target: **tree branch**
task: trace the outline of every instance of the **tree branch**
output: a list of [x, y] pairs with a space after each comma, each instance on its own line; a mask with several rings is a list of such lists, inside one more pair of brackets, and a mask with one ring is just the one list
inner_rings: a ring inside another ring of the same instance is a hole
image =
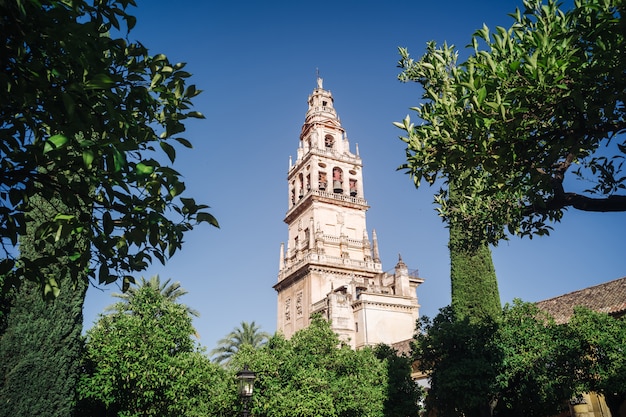
[[545, 207], [529, 206], [525, 207], [525, 215], [546, 213], [550, 211], [557, 210], [568, 207], [572, 207], [581, 211], [596, 212], [626, 212], [626, 195], [614, 195], [603, 198], [593, 198], [571, 192], [567, 192], [548, 200]]

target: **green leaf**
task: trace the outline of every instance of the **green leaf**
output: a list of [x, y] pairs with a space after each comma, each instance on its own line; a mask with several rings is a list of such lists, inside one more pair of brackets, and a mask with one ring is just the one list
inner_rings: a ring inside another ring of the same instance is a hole
[[94, 154], [92, 150], [91, 149], [87, 149], [83, 151], [82, 155], [83, 159], [83, 162], [86, 168], [91, 169], [94, 158]]
[[486, 97], [487, 93], [485, 86], [482, 86], [477, 92], [477, 99], [479, 104], [482, 104]]
[[0, 276], [4, 276], [5, 275], [10, 271], [12, 270], [15, 264], [15, 261], [11, 259], [5, 259], [7, 258], [0, 260]]
[[44, 297], [47, 299], [52, 299], [57, 298], [60, 292], [60, 289], [56, 281], [53, 277], [47, 277], [46, 282], [44, 288]]
[[63, 147], [68, 141], [69, 140], [66, 136], [59, 134], [52, 136], [45, 142], [44, 147], [44, 154], [49, 152], [55, 149]]
[[186, 116], [200, 119], [204, 119], [205, 117], [201, 112], [195, 111], [191, 111], [186, 114]]
[[103, 224], [103, 230], [106, 235], [110, 235], [113, 232], [114, 228], [114, 223], [113, 223], [111, 215], [109, 211], [105, 211], [102, 218]]
[[186, 188], [184, 183], [182, 182], [175, 182], [175, 183], [171, 185], [169, 192], [169, 193], [171, 197], [175, 197], [181, 194], [185, 189]]
[[176, 156], [176, 152], [174, 148], [168, 143], [164, 141], [160, 141], [160, 145], [161, 147], [167, 155], [170, 161], [174, 163]]
[[109, 89], [116, 84], [114, 80], [107, 74], [101, 74], [103, 73], [94, 75], [91, 79], [86, 82], [84, 86], [86, 90], [97, 89]]
[[178, 137], [174, 138], [174, 140], [175, 140], [185, 147], [190, 149], [193, 148], [192, 144], [186, 139]]
[[67, 222], [71, 220], [75, 219], [76, 216], [69, 214], [67, 214], [59, 213], [55, 215], [54, 220], [55, 221], [62, 221]]
[[145, 163], [141, 162], [136, 164], [135, 169], [137, 174], [142, 175], [149, 175], [153, 173], [154, 171], [154, 166], [146, 165]]
[[78, 252], [74, 252], [74, 253], [68, 256], [69, 260], [73, 262], [78, 261], [76, 260], [80, 259], [80, 258], [82, 254]]
[[215, 227], [219, 228], [219, 224], [216, 218], [210, 214], [205, 212], [201, 212], [196, 215], [196, 219], [197, 223], [206, 222], [210, 224]]
[[113, 153], [114, 169], [115, 172], [118, 172], [122, 170], [122, 168], [126, 166], [126, 162], [125, 155], [118, 150], [119, 149], [114, 149]]

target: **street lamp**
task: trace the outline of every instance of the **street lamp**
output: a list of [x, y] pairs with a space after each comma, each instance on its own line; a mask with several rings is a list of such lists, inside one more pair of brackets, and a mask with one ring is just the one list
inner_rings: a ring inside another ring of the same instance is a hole
[[248, 369], [248, 365], [244, 365], [244, 368], [236, 374], [239, 386], [238, 387], [240, 397], [243, 403], [242, 417], [249, 417], [248, 403], [253, 393], [254, 382], [256, 377], [256, 373]]

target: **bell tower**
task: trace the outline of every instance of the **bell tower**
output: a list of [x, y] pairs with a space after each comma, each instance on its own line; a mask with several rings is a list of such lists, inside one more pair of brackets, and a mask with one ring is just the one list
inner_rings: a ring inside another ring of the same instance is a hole
[[308, 108], [302, 128], [295, 163], [290, 158], [288, 176], [288, 209], [284, 219], [288, 227], [288, 245], [281, 244], [279, 265], [278, 282], [274, 287], [278, 294], [278, 312], [277, 329], [289, 338], [296, 331], [308, 326], [312, 315], [318, 313], [330, 320], [333, 330], [355, 348], [380, 343], [392, 343], [412, 338], [418, 313], [416, 289], [423, 280], [415, 274], [411, 275], [405, 265], [399, 274], [397, 265], [394, 274], [384, 273], [378, 252], [378, 245], [375, 230], [370, 241], [366, 225], [366, 212], [369, 207], [363, 193], [362, 163], [357, 146], [354, 153], [335, 109], [332, 93], [323, 88], [323, 80], [318, 77], [316, 87], [308, 99]]

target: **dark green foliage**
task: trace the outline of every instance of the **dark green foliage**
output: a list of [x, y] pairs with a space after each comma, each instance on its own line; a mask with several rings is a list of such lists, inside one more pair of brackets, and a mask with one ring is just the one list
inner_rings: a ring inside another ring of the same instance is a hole
[[[119, 280], [124, 290], [133, 282], [133, 272], [144, 270], [155, 259], [163, 262], [181, 248], [184, 233], [203, 221], [216, 226], [217, 221], [191, 198], [183, 198], [185, 186], [178, 172], [160, 162], [166, 157], [172, 164], [177, 156], [175, 146], [192, 147], [180, 134], [185, 130], [184, 122], [191, 118], [203, 118], [202, 114], [191, 110], [192, 100], [201, 91], [186, 83], [191, 74], [184, 70], [185, 63], [172, 63], [162, 54], [151, 56], [140, 42], [130, 42], [126, 34], [134, 27], [136, 19], [126, 11], [134, 0], [72, 1], [46, 0], [1, 0], [0, 5], [0, 29], [3, 44], [0, 56], [0, 232], [0, 275], [4, 275], [2, 293], [27, 280], [38, 282], [47, 298], [58, 294], [58, 284], [41, 271], [56, 262], [60, 275], [72, 277], [65, 285], [69, 288], [80, 279], [86, 282], [88, 275], [102, 284]], [[20, 255], [20, 261], [16, 262], [18, 238], [27, 232], [31, 198], [38, 193], [49, 202], [53, 196], [62, 203], [52, 218], [37, 225], [35, 244], [39, 246], [78, 234], [84, 235], [90, 244], [86, 252], [77, 252], [70, 246], [57, 246], [53, 254], [42, 255], [40, 251]], [[87, 276], [80, 256], [86, 253], [90, 260]], [[87, 211], [76, 213], [77, 207], [90, 207]]]
[[79, 283], [81, 289], [62, 291], [55, 300], [45, 301], [37, 284], [28, 281], [21, 287], [14, 298], [14, 304], [10, 311], [7, 329], [0, 339], [0, 397], [0, 416], [7, 417], [54, 416], [71, 416], [76, 398], [76, 389], [80, 371], [79, 367], [81, 354], [82, 307], [87, 284]]
[[[76, 397], [76, 390], [80, 371], [79, 367], [82, 350], [82, 308], [87, 287], [86, 280], [78, 280], [71, 289], [70, 277], [61, 275], [55, 263], [41, 271], [49, 276], [46, 281], [67, 284], [55, 299], [45, 301], [39, 283], [29, 281], [13, 292], [6, 330], [0, 337], [0, 416], [12, 417], [43, 416], [72, 416]], [[33, 217], [28, 227], [29, 234], [21, 239], [20, 252], [29, 256], [35, 249], [33, 234], [39, 224], [54, 216], [60, 203], [55, 199], [49, 203], [35, 195], [31, 201], [34, 207], [30, 212]], [[55, 251], [54, 245], [45, 245], [39, 249], [41, 256]], [[84, 250], [83, 240], [76, 236], [71, 244], [78, 250]]]
[[471, 322], [468, 318], [458, 319], [450, 307], [441, 310], [432, 322], [427, 318], [421, 319], [415, 343], [415, 358], [421, 371], [430, 373], [431, 384], [427, 404], [437, 410], [439, 416], [479, 416], [484, 417], [494, 415], [516, 417], [558, 415], [565, 403], [582, 389], [580, 377], [585, 366], [583, 362], [585, 355], [581, 342], [567, 326], [557, 326], [551, 318], [537, 309], [535, 305], [516, 301], [513, 306], [506, 305], [498, 321]]
[[626, 399], [626, 322], [624, 318], [616, 319], [604, 313], [599, 313], [583, 308], [577, 308], [569, 324], [572, 333], [583, 346], [584, 356], [582, 383], [585, 390], [598, 392], [604, 395], [612, 415], [618, 416], [620, 407]]
[[255, 393], [252, 399], [252, 415], [260, 417], [382, 417], [384, 413], [384, 402], [387, 390], [387, 379], [385, 365], [377, 359], [371, 348], [355, 351], [340, 343], [337, 335], [333, 333], [328, 323], [317, 316], [308, 328], [299, 331], [289, 340], [278, 334], [270, 339], [269, 343], [260, 349], [254, 349], [246, 344], [232, 359], [234, 369], [241, 369], [246, 364], [257, 373], [257, 381], [255, 385]]
[[501, 353], [502, 361], [498, 366], [499, 372], [498, 376], [499, 400], [497, 409], [498, 415], [520, 417], [539, 417], [556, 415], [564, 411], [568, 402], [581, 388], [578, 377], [585, 366], [584, 361], [585, 354], [581, 342], [567, 325], [556, 325], [551, 317], [538, 309], [536, 305], [515, 300], [513, 305], [506, 305], [503, 311], [503, 317], [496, 335], [491, 342]]
[[[460, 320], [467, 319], [472, 323], [484, 320], [490, 321], [495, 319], [500, 315], [501, 306], [496, 275], [490, 250], [487, 244], [483, 242], [477, 243], [473, 241], [464, 223], [451, 219], [449, 226], [450, 238], [449, 243], [451, 267], [451, 291], [452, 309]], [[456, 195], [459, 191], [450, 185], [450, 204], [461, 205], [463, 200], [462, 196]]]
[[497, 391], [496, 387], [498, 371], [498, 365], [502, 359], [501, 352], [490, 343], [497, 331], [496, 323], [492, 321], [471, 322], [467, 317], [458, 320], [451, 307], [442, 309], [432, 322], [426, 316], [419, 321], [414, 353], [419, 369], [430, 374], [430, 386], [427, 404], [435, 408], [441, 417], [465, 415], [469, 417], [490, 415], [494, 405]]
[[[10, 301], [12, 298], [12, 290], [6, 293], [0, 292], [0, 335], [1, 337], [6, 328], [7, 322], [8, 313], [10, 308]], [[3, 285], [5, 277], [0, 275], [0, 289]]]
[[376, 346], [374, 350], [376, 357], [380, 360], [384, 361], [387, 371], [388, 382], [386, 396], [384, 403], [384, 416], [389, 417], [394, 417], [398, 416], [407, 417], [418, 417], [421, 409], [419, 402], [421, 401], [423, 393], [421, 388], [411, 377], [412, 357], [405, 355], [399, 355], [397, 351], [389, 346], [381, 344]]

